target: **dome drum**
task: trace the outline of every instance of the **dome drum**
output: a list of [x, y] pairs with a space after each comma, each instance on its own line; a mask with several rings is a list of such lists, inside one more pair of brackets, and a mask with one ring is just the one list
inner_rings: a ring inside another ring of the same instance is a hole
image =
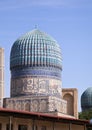
[[14, 78], [19, 78], [17, 77], [21, 78], [19, 77], [31, 76], [35, 76], [33, 77], [37, 76], [48, 77], [52, 77], [57, 79], [61, 79], [61, 73], [60, 69], [56, 68], [49, 68], [48, 70], [48, 67], [41, 68], [40, 66], [40, 68], [36, 67], [32, 67], [31, 69], [30, 67], [28, 68], [22, 69], [12, 70], [11, 77]]
[[34, 95], [38, 96], [43, 95], [54, 96], [60, 98], [61, 98], [61, 82], [60, 80], [47, 77], [41, 77], [37, 76], [39, 77], [27, 77], [19, 78], [15, 78], [11, 80], [11, 97], [22, 96], [27, 96], [25, 95], [29, 96], [31, 95], [35, 96]]

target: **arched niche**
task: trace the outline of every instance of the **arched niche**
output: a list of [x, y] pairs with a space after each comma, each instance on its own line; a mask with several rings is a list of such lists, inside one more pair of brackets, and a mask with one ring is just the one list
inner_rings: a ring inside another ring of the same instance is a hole
[[74, 113], [74, 103], [73, 96], [70, 94], [68, 93], [64, 95], [63, 98], [63, 99], [67, 101], [67, 113], [68, 115], [72, 115], [73, 117]]

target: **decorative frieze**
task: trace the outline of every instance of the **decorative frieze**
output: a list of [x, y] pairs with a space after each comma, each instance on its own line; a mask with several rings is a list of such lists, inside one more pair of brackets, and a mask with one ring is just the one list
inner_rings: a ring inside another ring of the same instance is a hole
[[11, 82], [11, 97], [19, 96], [24, 95], [47, 95], [51, 96], [52, 95], [58, 97], [62, 98], [61, 97], [61, 80], [47, 78], [39, 77], [25, 77], [27, 78], [12, 79]]

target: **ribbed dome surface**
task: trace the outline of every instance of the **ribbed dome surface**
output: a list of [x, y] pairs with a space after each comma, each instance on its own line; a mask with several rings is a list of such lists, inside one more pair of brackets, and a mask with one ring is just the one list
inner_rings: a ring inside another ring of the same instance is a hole
[[10, 69], [12, 70], [17, 68], [30, 67], [36, 67], [34, 66], [39, 67], [39, 66], [42, 67], [53, 67], [57, 68], [62, 69], [61, 60], [62, 62], [61, 57], [61, 51], [59, 46], [55, 40], [50, 36], [45, 33], [40, 31], [36, 29], [35, 30], [31, 30], [33, 31], [27, 33], [16, 40], [13, 45], [11, 50], [10, 59]]
[[85, 110], [92, 109], [92, 87], [90, 87], [86, 89], [83, 93], [81, 97], [81, 105], [83, 112]]

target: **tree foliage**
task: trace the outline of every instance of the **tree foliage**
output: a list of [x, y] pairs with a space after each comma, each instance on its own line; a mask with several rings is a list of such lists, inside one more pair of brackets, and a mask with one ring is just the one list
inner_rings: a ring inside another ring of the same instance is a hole
[[[88, 110], [87, 110], [79, 113], [79, 119], [91, 120], [92, 118], [92, 109]], [[90, 128], [87, 128], [87, 130], [92, 130], [92, 127], [88, 127]]]
[[79, 113], [79, 119], [84, 119], [88, 120], [92, 119], [92, 108], [91, 110], [87, 110]]

